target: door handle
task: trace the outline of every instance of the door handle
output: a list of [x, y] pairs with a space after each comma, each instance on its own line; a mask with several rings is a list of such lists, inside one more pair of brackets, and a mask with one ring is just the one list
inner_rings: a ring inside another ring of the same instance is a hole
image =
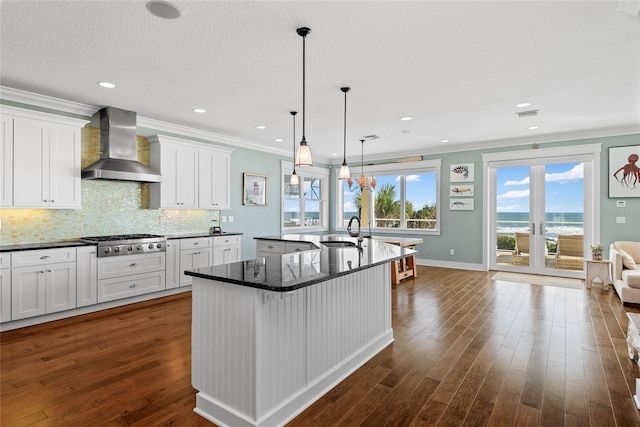
[[535, 228], [535, 223], [531, 223], [532, 229], [532, 235], [535, 235], [535, 230], [536, 226]]
[[544, 226], [543, 228], [543, 223], [540, 223], [539, 232], [539, 233], [542, 237], [543, 234], [543, 232]]

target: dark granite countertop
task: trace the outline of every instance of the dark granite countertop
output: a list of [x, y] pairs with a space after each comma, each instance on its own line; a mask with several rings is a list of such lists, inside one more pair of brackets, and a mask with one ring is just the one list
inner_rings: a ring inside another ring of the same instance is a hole
[[202, 232], [196, 232], [174, 233], [167, 234], [164, 236], [168, 239], [196, 238], [201, 237], [212, 237], [221, 236], [240, 235], [244, 234], [240, 232], [226, 232], [216, 233], [212, 234], [207, 231]]
[[80, 240], [73, 240], [69, 241], [48, 242], [40, 243], [30, 243], [24, 244], [4, 245], [0, 245], [0, 252], [19, 251], [31, 250], [48, 249], [62, 248], [66, 247], [83, 246], [91, 246], [92, 244], [79, 241]]
[[[341, 276], [406, 257], [417, 251], [365, 238], [361, 248], [355, 247], [356, 238], [332, 236], [298, 235], [282, 235], [284, 236], [264, 238], [270, 240], [310, 242], [322, 248], [307, 251], [263, 257], [256, 259], [197, 269], [193, 271], [185, 271], [187, 275], [271, 291], [286, 292], [298, 289]], [[351, 242], [355, 246], [340, 247], [327, 247], [322, 242]]]

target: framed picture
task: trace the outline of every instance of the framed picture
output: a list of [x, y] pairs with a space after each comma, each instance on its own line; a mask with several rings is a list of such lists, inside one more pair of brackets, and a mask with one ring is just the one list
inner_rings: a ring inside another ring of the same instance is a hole
[[474, 163], [467, 164], [463, 164], [455, 163], [450, 166], [450, 182], [474, 182]]
[[462, 184], [460, 185], [450, 185], [450, 196], [455, 197], [474, 197], [474, 184]]
[[450, 201], [450, 210], [460, 210], [473, 211], [474, 209], [474, 200], [472, 199], [457, 199], [451, 198]]
[[638, 162], [640, 155], [640, 145], [632, 146], [613, 147], [609, 148], [609, 198], [617, 198], [640, 197], [640, 166], [638, 166]]
[[243, 205], [262, 206], [266, 206], [267, 202], [267, 187], [268, 181], [267, 176], [250, 173], [243, 173]]

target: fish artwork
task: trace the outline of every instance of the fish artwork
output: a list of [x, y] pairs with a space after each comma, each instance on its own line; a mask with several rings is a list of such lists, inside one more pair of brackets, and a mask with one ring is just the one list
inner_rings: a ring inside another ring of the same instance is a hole
[[468, 167], [464, 165], [461, 165], [454, 168], [453, 167], [453, 172], [457, 174], [463, 174], [464, 178], [467, 179], [468, 179], [469, 175], [469, 171]]
[[464, 193], [469, 192], [472, 190], [469, 188], [462, 188], [454, 187], [452, 190], [452, 192], [457, 193]]

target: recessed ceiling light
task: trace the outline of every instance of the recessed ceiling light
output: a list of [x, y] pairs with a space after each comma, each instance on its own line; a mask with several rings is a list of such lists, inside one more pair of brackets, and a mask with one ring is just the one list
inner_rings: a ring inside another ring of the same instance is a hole
[[206, 111], [205, 109], [199, 108], [194, 108], [193, 111], [197, 113], [205, 113]]
[[399, 120], [405, 121], [409, 121], [413, 119], [413, 117], [407, 116], [403, 117]]
[[450, 141], [448, 139], [444, 139], [439, 142], [443, 143], [447, 143]]
[[539, 128], [538, 126], [532, 126], [528, 127], [528, 130], [535, 130]]
[[256, 129], [266, 129], [266, 126], [262, 125], [258, 125], [257, 124]]
[[115, 84], [109, 82], [101, 81], [103, 82], [98, 82], [98, 85], [105, 88], [115, 88]]
[[519, 108], [531, 106], [531, 103], [529, 102], [523, 102], [525, 103], [520, 103], [515, 106]]
[[401, 130], [401, 131], [402, 134], [406, 134], [410, 133], [410, 130]]
[[154, 0], [146, 3], [146, 7], [151, 14], [158, 17], [165, 19], [175, 19], [179, 17], [181, 13], [176, 6], [166, 1]]
[[274, 142], [283, 142], [283, 139], [278, 138], [274, 140], [276, 141]]
[[337, 153], [332, 153], [332, 156], [336, 156], [339, 154]]

